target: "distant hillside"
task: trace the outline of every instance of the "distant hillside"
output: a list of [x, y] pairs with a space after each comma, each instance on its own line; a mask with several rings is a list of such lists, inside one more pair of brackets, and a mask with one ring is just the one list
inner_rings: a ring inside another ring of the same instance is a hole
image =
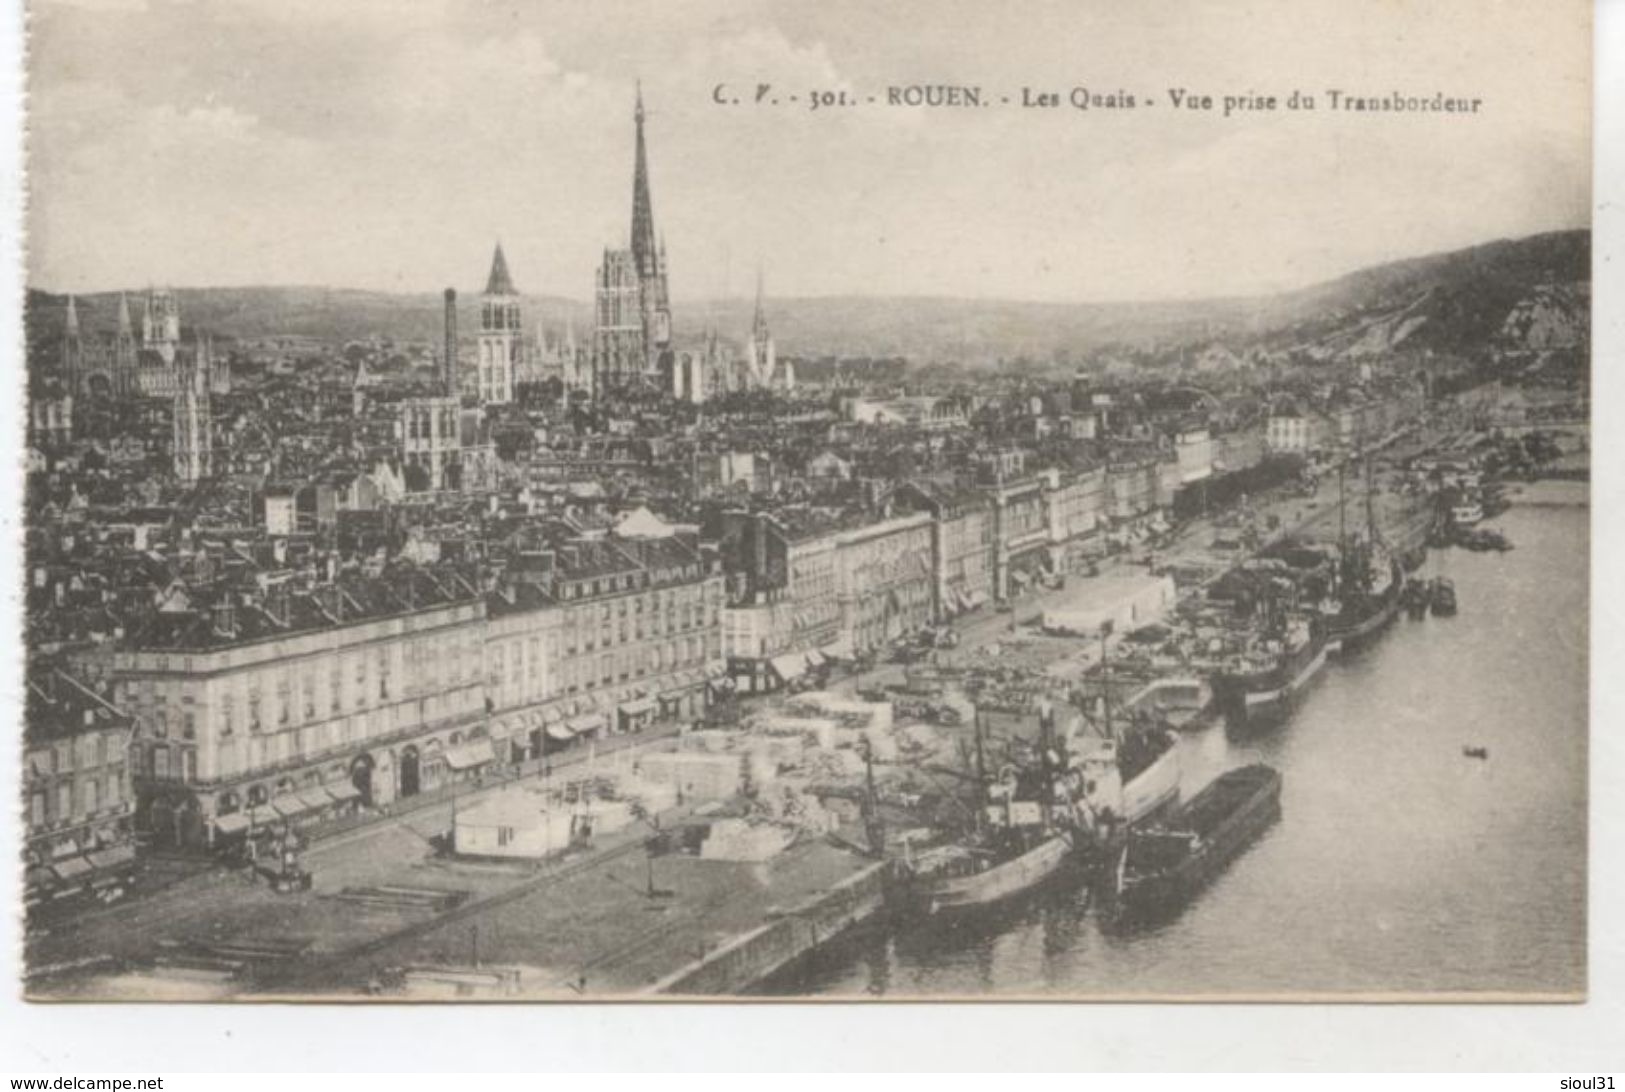
[[1300, 349], [1319, 358], [1360, 357], [1406, 348], [1469, 355], [1487, 348], [1559, 348], [1582, 344], [1589, 333], [1590, 232], [1576, 231], [1540, 235], [1373, 267], [1313, 288], [1281, 297], [1267, 310], [1268, 341], [1274, 346]]
[[[175, 289], [184, 325], [243, 340], [277, 335], [315, 338], [335, 342], [364, 339], [377, 335], [397, 341], [439, 341], [442, 327], [443, 299], [440, 293], [402, 294], [338, 288], [293, 286]], [[587, 305], [555, 297], [525, 297], [527, 315], [557, 325], [569, 314], [582, 329], [592, 314]], [[119, 292], [79, 296], [77, 304], [82, 324], [88, 329], [111, 331], [116, 327]], [[55, 337], [60, 332], [61, 298], [30, 291], [30, 307], [42, 306], [53, 318], [42, 326], [41, 335]], [[459, 296], [459, 329], [465, 334], [478, 329], [478, 296], [472, 293]], [[139, 326], [142, 289], [129, 291], [132, 316]]]
[[[782, 353], [806, 356], [905, 357], [914, 362], [986, 366], [1023, 358], [1039, 363], [1082, 360], [1110, 345], [1160, 353], [1217, 341], [1239, 351], [1251, 348], [1295, 352], [1313, 359], [1345, 359], [1409, 348], [1470, 355], [1494, 346], [1549, 348], [1583, 344], [1589, 325], [1590, 233], [1571, 230], [1379, 265], [1304, 290], [1263, 297], [1153, 303], [1079, 304], [933, 298], [846, 297], [769, 299], [767, 313]], [[179, 289], [183, 321], [225, 337], [252, 338], [281, 334], [341, 341], [380, 335], [399, 341], [437, 341], [441, 335], [441, 298], [438, 293], [404, 294], [308, 287]], [[712, 327], [725, 339], [742, 340], [750, 327], [752, 302], [736, 300], [679, 303], [675, 308], [678, 341], [697, 340]], [[568, 317], [583, 340], [591, 321], [590, 303], [556, 297], [526, 297], [527, 322], [541, 321], [555, 338]], [[29, 292], [30, 348], [57, 341], [62, 315], [61, 297]], [[118, 295], [101, 294], [80, 298], [81, 321], [90, 329], [112, 330]], [[459, 299], [459, 323], [465, 337], [478, 326], [478, 297], [469, 293]]]

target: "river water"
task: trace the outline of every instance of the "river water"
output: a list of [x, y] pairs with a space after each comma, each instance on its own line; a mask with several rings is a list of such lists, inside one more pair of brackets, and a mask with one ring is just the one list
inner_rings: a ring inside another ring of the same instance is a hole
[[[1221, 995], [1576, 992], [1584, 989], [1585, 941], [1588, 511], [1583, 508], [1514, 509], [1494, 522], [1518, 547], [1508, 554], [1433, 551], [1421, 576], [1448, 575], [1456, 584], [1461, 610], [1455, 618], [1400, 619], [1367, 649], [1329, 664], [1284, 725], [1262, 738], [1233, 742], [1220, 725], [1183, 737], [1186, 798], [1220, 771], [1251, 762], [1268, 762], [1283, 773], [1283, 818], [1172, 920], [1130, 935], [1103, 929], [1083, 892], [1060, 889], [959, 930], [904, 934], [873, 931], [845, 940], [773, 986], [776, 993], [887, 996]], [[1489, 748], [1487, 762], [1462, 756], [1468, 744]]]

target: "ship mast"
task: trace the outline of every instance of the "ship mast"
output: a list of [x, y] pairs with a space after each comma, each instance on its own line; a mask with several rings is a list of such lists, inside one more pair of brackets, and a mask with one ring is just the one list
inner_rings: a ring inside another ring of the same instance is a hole
[[1051, 742], [1053, 713], [1051, 709], [1041, 707], [1039, 711], [1039, 734], [1040, 812], [1045, 828], [1049, 828], [1054, 792], [1054, 777], [1050, 761]]
[[1112, 631], [1112, 620], [1108, 619], [1101, 624], [1099, 632], [1101, 643], [1102, 689], [1102, 708], [1106, 737], [1116, 742], [1116, 736], [1113, 727], [1111, 712], [1111, 672], [1109, 658], [1108, 638]]
[[873, 745], [865, 738], [864, 754], [866, 781], [866, 789], [863, 806], [866, 835], [871, 851], [878, 856], [883, 854], [885, 845], [884, 830], [879, 812], [875, 783], [873, 759]]
[[986, 791], [986, 776], [982, 726], [984, 713], [978, 705], [973, 718], [974, 757], [975, 757], [976, 810], [975, 815], [976, 827], [979, 831], [984, 821], [987, 800]]
[[1366, 494], [1365, 500], [1367, 523], [1367, 537], [1370, 544], [1374, 547], [1377, 540], [1377, 532], [1374, 511], [1374, 485], [1370, 452], [1368, 447], [1365, 457]]
[[1339, 532], [1339, 543], [1340, 547], [1346, 546], [1347, 533], [1346, 524], [1345, 483], [1346, 454], [1338, 461]]

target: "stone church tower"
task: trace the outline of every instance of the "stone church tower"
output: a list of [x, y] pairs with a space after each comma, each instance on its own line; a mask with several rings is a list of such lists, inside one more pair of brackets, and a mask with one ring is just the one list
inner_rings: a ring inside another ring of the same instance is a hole
[[173, 366], [180, 344], [180, 319], [178, 302], [171, 290], [159, 289], [149, 292], [143, 317], [142, 348], [158, 353], [165, 365]]
[[509, 273], [501, 243], [496, 246], [488, 280], [481, 302], [481, 322], [478, 343], [478, 383], [479, 399], [482, 405], [501, 405], [514, 401], [522, 344], [520, 300]]
[[173, 460], [175, 476], [185, 482], [195, 482], [213, 475], [213, 447], [211, 405], [212, 373], [212, 354], [210, 344], [206, 337], [199, 337], [190, 359], [180, 365], [174, 402], [173, 433]]

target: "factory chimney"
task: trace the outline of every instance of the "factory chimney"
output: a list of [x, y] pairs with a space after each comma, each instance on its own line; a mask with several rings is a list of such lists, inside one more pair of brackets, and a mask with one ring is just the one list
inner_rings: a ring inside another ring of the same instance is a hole
[[442, 370], [443, 395], [456, 398], [459, 394], [459, 381], [457, 351], [458, 343], [456, 305], [456, 292], [454, 288], [449, 287], [444, 290], [444, 338]]

